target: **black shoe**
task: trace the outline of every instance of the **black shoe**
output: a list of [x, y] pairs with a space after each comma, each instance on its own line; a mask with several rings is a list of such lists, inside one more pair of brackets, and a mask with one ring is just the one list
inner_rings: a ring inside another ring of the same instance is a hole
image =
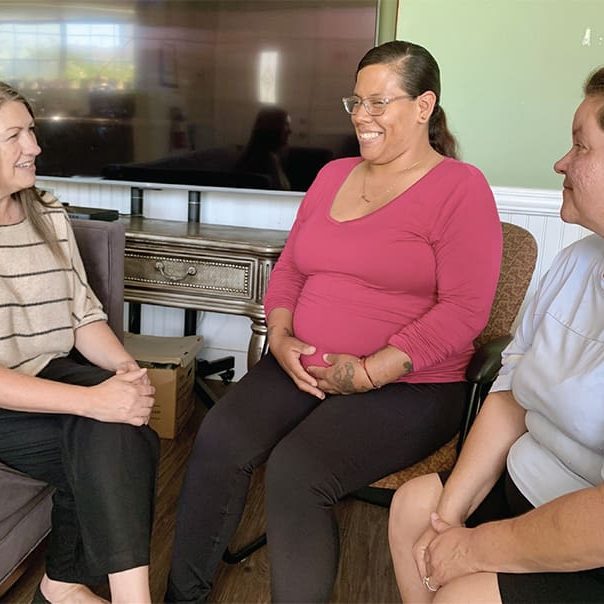
[[32, 600], [32, 604], [51, 604], [44, 596], [42, 592], [41, 591], [40, 584], [39, 584], [34, 595]]

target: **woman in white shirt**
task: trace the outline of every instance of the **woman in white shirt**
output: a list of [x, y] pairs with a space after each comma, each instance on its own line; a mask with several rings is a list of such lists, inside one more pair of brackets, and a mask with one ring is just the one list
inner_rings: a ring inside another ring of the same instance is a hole
[[585, 98], [574, 115], [571, 150], [553, 166], [564, 177], [561, 219], [588, 228], [595, 233], [560, 252], [524, 313], [514, 340], [504, 352], [502, 369], [466, 441], [458, 462], [450, 475], [429, 475], [413, 480], [399, 489], [393, 502], [390, 519], [390, 544], [399, 588], [405, 604], [425, 602], [470, 603], [557, 602], [604, 602], [604, 338], [604, 67], [592, 73], [585, 86]]

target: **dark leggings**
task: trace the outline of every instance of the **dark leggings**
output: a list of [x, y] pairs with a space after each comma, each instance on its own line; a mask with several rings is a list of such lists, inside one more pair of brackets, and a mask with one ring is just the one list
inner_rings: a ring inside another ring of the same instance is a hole
[[252, 471], [268, 459], [266, 477], [266, 502], [273, 602], [325, 602], [330, 597], [338, 566], [339, 538], [332, 506], [349, 493], [383, 476], [414, 463], [449, 440], [459, 428], [466, 383], [430, 384], [390, 384], [376, 391], [350, 396], [331, 396], [323, 401], [300, 391], [270, 355], [261, 360], [204, 418], [192, 452], [179, 504], [171, 573], [166, 598], [167, 602], [201, 602], [207, 598], [217, 566], [241, 518]]
[[[47, 553], [46, 572], [50, 578], [71, 583], [97, 584], [108, 574], [148, 564], [156, 467], [159, 451], [159, 442], [156, 434], [149, 428], [116, 423], [105, 423], [77, 416], [19, 412], [2, 409], [0, 413], [0, 460], [11, 467], [57, 487], [53, 499], [52, 526]], [[94, 385], [110, 377], [111, 373], [93, 366], [79, 364], [69, 359], [58, 359], [51, 362], [37, 377], [81, 385]]]

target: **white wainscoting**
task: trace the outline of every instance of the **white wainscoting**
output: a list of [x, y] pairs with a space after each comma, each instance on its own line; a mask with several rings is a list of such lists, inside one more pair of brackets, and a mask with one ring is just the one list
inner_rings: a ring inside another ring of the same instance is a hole
[[579, 226], [567, 224], [560, 219], [559, 211], [562, 203], [562, 196], [561, 191], [495, 187], [493, 190], [501, 220], [513, 223], [523, 227], [530, 231], [537, 241], [539, 253], [531, 289], [549, 267], [554, 257], [560, 250], [589, 233], [585, 228]]
[[[195, 187], [165, 186], [131, 183], [145, 189], [144, 216], [152, 218], [187, 221], [187, 190], [192, 189], [201, 191], [201, 221], [210, 224], [224, 224], [286, 230], [290, 228], [302, 196], [298, 193], [252, 192]], [[547, 269], [558, 251], [588, 233], [581, 227], [565, 224], [558, 218], [562, 194], [558, 191], [496, 187], [493, 190], [501, 219], [524, 227], [534, 235], [539, 247], [539, 255], [534, 277], [529, 292], [533, 290], [536, 282]], [[203, 357], [209, 360], [232, 354], [235, 358], [236, 380], [245, 373], [247, 348], [250, 334], [250, 321], [245, 317], [199, 312], [197, 332], [204, 337]], [[115, 209], [124, 214], [130, 214], [130, 183], [85, 179], [39, 178], [38, 186], [51, 191], [63, 201], [74, 205]], [[183, 333], [184, 310], [143, 304], [142, 315], [142, 332], [147, 334], [176, 336]]]

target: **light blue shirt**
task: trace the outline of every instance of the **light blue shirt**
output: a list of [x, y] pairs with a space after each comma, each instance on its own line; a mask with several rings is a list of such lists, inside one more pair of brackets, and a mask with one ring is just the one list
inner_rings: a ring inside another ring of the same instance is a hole
[[527, 410], [526, 419], [527, 432], [516, 441], [508, 454], [507, 465], [510, 476], [521, 492], [533, 505], [538, 506], [567, 493], [602, 483], [604, 479], [604, 238], [593, 234], [562, 250], [543, 279], [531, 303], [527, 305], [512, 343], [503, 351], [503, 367], [491, 391], [511, 390], [518, 403]]

